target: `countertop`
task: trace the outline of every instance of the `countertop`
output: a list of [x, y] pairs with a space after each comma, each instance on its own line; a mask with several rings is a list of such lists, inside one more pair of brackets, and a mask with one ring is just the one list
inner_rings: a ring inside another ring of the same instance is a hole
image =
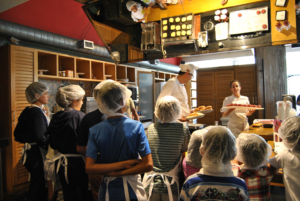
[[273, 136], [274, 130], [273, 128], [263, 128], [262, 126], [260, 127], [255, 127], [251, 126], [250, 125], [249, 130], [245, 130], [241, 133], [252, 133], [257, 134], [264, 138], [264, 139], [268, 141], [273, 140]]

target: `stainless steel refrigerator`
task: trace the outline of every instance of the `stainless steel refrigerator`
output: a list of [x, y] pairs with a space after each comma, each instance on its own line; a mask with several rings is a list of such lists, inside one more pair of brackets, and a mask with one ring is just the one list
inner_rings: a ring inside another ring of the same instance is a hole
[[[166, 82], [159, 82], [155, 83], [155, 105], [157, 100], [157, 99], [161, 91], [163, 86]], [[160, 122], [160, 120], [156, 118], [156, 122]]]

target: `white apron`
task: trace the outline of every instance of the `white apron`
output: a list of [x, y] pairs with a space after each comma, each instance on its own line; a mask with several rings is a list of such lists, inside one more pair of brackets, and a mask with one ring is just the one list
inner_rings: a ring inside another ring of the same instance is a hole
[[249, 128], [249, 123], [248, 125], [247, 117], [242, 113], [240, 113], [235, 110], [234, 109], [231, 113], [230, 119], [228, 123], [228, 127], [235, 136], [236, 137], [244, 130]]
[[[153, 179], [154, 181], [155, 176], [162, 176], [160, 177], [164, 180], [163, 181], [167, 187], [169, 199], [171, 201], [173, 201], [173, 196], [172, 192], [171, 187], [174, 183], [176, 183], [178, 188], [178, 199], [179, 197], [179, 173], [181, 165], [182, 157], [179, 162], [171, 171], [167, 172], [156, 172], [152, 171], [144, 174], [143, 182], [144, 188], [148, 187], [150, 184], [149, 191], [148, 201], [150, 200], [152, 193], [154, 184]], [[172, 178], [171, 183], [169, 181], [167, 177], [171, 177]]]
[[[58, 173], [60, 166], [64, 166], [65, 172], [64, 170], [65, 175], [65, 179], [68, 184], [69, 184], [67, 175], [68, 157], [81, 157], [85, 162], [85, 157], [80, 154], [63, 154], [59, 153], [50, 159], [46, 159], [44, 163], [44, 170], [45, 172], [52, 182], [53, 188], [54, 190], [54, 186], [56, 182], [56, 174]], [[57, 167], [55, 173], [55, 162], [58, 161]]]
[[[128, 185], [127, 184], [127, 181], [135, 193], [138, 201], [146, 201], [147, 199], [146, 193], [144, 189], [143, 184], [141, 181], [141, 177], [140, 174], [136, 174], [138, 175], [134, 175], [122, 176], [124, 189], [125, 197], [126, 201], [130, 201]], [[109, 182], [114, 180], [118, 178], [116, 177], [105, 177], [103, 181], [106, 183], [106, 188], [105, 201], [109, 201], [109, 192], [108, 190], [109, 186]]]

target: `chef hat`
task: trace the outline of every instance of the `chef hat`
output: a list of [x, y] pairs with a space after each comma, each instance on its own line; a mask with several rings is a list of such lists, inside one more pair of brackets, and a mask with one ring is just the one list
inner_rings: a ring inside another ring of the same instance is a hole
[[127, 9], [130, 11], [131, 11], [132, 6], [137, 5], [134, 1], [128, 1], [126, 4]]
[[180, 66], [179, 66], [181, 70], [179, 71], [184, 72], [189, 72], [193, 74], [194, 74], [194, 70], [196, 70], [199, 68], [192, 64], [180, 64]]

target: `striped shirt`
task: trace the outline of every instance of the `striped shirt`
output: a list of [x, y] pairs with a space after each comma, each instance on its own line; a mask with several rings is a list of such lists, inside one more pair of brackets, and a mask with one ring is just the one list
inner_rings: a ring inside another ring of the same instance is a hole
[[[152, 171], [159, 172], [169, 172], [180, 162], [181, 154], [187, 151], [187, 149], [190, 137], [190, 133], [188, 128], [186, 125], [179, 123], [156, 123], [150, 125], [147, 130], [147, 136], [151, 151], [154, 166]], [[160, 176], [155, 176], [157, 177], [153, 180], [154, 182], [153, 193], [168, 194], [167, 188]], [[172, 190], [172, 194], [178, 195], [178, 189], [176, 183], [170, 186]], [[148, 193], [148, 186], [146, 190]], [[170, 177], [169, 179], [170, 183], [171, 181]]]
[[249, 201], [249, 196], [246, 184], [243, 180], [237, 177], [233, 176], [226, 177], [220, 176], [215, 176], [207, 175], [199, 173], [196, 173], [187, 178], [187, 179], [183, 185], [180, 196], [179, 201], [187, 201], [210, 200], [224, 200], [245, 201]]

